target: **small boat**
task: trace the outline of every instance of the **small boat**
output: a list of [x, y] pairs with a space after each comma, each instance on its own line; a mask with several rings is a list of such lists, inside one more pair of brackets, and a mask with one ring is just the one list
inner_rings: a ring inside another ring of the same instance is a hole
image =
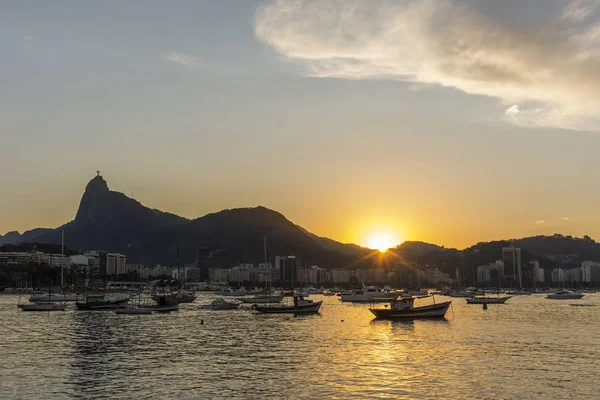
[[129, 315], [143, 315], [152, 314], [154, 310], [150, 308], [146, 308], [135, 306], [131, 307], [121, 308], [114, 309], [116, 314]]
[[59, 303], [43, 302], [45, 303], [23, 304], [17, 306], [24, 311], [36, 311], [40, 312], [59, 311], [63, 311], [69, 306], [66, 304]]
[[364, 283], [362, 289], [354, 291], [350, 293], [341, 293], [341, 301], [344, 302], [366, 303], [377, 302], [388, 302], [395, 298], [395, 296], [390, 295], [390, 291], [378, 289], [373, 286], [365, 286]]
[[177, 293], [177, 297], [179, 301], [179, 303], [191, 303], [195, 301], [197, 297], [195, 293], [196, 292], [194, 292], [182, 290]]
[[77, 308], [81, 310], [105, 310], [110, 309], [123, 308], [127, 307], [127, 303], [129, 302], [129, 296], [108, 297], [104, 295], [100, 294], [100, 295], [87, 295], [84, 302], [76, 302]]
[[179, 302], [176, 296], [171, 295], [169, 296], [163, 295], [154, 300], [158, 303], [155, 305], [142, 305], [141, 303], [139, 307], [153, 310], [155, 312], [161, 313], [165, 313], [173, 311], [178, 311], [179, 307]]
[[302, 296], [295, 296], [293, 306], [287, 305], [264, 306], [260, 306], [255, 303], [251, 308], [262, 313], [292, 313], [297, 314], [314, 313], [318, 313], [321, 305], [322, 305], [322, 301], [315, 302], [311, 300], [307, 300]]
[[476, 297], [465, 298], [467, 304], [503, 304], [513, 296], [496, 297], [482, 296], [478, 296]]
[[247, 294], [245, 289], [246, 288], [242, 287], [240, 289], [236, 290], [235, 290], [231, 288], [226, 288], [219, 291], [218, 293], [220, 296], [231, 297], [240, 296], [244, 296]]
[[560, 290], [556, 292], [549, 294], [545, 297], [548, 299], [580, 299], [584, 297], [584, 295], [582, 294], [566, 290]]
[[415, 307], [414, 304], [415, 298], [398, 297], [398, 298], [391, 300], [389, 307], [383, 308], [369, 308], [370, 311], [379, 319], [406, 320], [432, 318], [444, 318], [446, 313], [452, 302], [450, 301], [424, 306]]
[[533, 292], [525, 289], [520, 289], [522, 290], [515, 290], [507, 291], [506, 294], [509, 295], [532, 295]]
[[212, 303], [200, 306], [201, 309], [218, 310], [227, 310], [238, 309], [240, 305], [241, 304], [228, 302], [221, 298], [215, 298]]
[[241, 303], [254, 304], [260, 304], [279, 303], [284, 299], [284, 295], [268, 295], [264, 296], [256, 296], [247, 298], [241, 297], [243, 298], [239, 298], [236, 300], [243, 302]]
[[328, 290], [327, 290], [323, 292], [323, 295], [326, 296], [334, 296], [336, 295], [336, 291]]

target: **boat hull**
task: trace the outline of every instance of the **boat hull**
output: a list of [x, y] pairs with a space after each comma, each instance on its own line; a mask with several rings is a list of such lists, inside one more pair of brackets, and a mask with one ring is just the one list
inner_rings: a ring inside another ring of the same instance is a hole
[[567, 300], [580, 299], [584, 297], [584, 295], [582, 294], [576, 294], [562, 295], [558, 295], [550, 294], [545, 297], [548, 299], [563, 300]]
[[44, 303], [37, 304], [30, 304], [18, 305], [23, 311], [34, 312], [44, 312], [59, 311], [63, 311], [69, 306], [66, 304]]
[[30, 296], [29, 301], [34, 302], [53, 302], [60, 301], [70, 302], [81, 301], [85, 300], [85, 296], [73, 294], [54, 294], [48, 295], [41, 294], [39, 295]]
[[393, 297], [372, 297], [360, 295], [341, 295], [340, 299], [342, 302], [363, 303], [374, 303], [383, 302], [388, 303], [395, 298]]
[[264, 296], [266, 297], [244, 298], [239, 298], [236, 300], [249, 304], [266, 304], [279, 303], [283, 300], [284, 296]]
[[436, 304], [404, 310], [398, 310], [374, 308], [368, 309], [379, 319], [403, 320], [422, 319], [436, 319], [444, 318], [447, 311], [451, 304], [450, 300], [449, 302], [445, 302]]
[[122, 308], [126, 307], [128, 302], [129, 302], [129, 298], [123, 298], [125, 299], [113, 300], [102, 300], [86, 302], [76, 302], [77, 308], [81, 310], [110, 310], [118, 308]]
[[320, 301], [307, 305], [283, 307], [273, 307], [253, 305], [253, 309], [262, 313], [276, 314], [287, 313], [299, 314], [310, 313], [318, 313], [321, 305], [323, 301]]
[[511, 298], [511, 296], [506, 296], [504, 297], [499, 297], [495, 298], [491, 297], [487, 298], [466, 298], [467, 304], [504, 304], [507, 300]]

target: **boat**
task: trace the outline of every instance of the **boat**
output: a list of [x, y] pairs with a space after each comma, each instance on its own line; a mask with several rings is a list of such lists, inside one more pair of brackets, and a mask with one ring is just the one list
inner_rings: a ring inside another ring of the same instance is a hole
[[390, 305], [385, 308], [376, 308], [372, 307], [368, 309], [375, 315], [376, 319], [408, 320], [415, 319], [438, 318], [444, 318], [446, 313], [452, 302], [453, 301], [448, 301], [440, 303], [423, 306], [415, 307], [414, 302], [416, 298], [397, 297], [397, 298], [390, 301]]
[[370, 303], [371, 302], [389, 302], [390, 300], [396, 298], [391, 296], [389, 291], [379, 289], [372, 286], [367, 286], [363, 284], [362, 289], [353, 291], [349, 293], [342, 293], [340, 298], [342, 302]]
[[64, 311], [68, 306], [68, 304], [58, 303], [46, 302], [41, 303], [27, 304], [21, 304], [17, 306], [24, 311], [37, 311], [41, 312], [58, 311]]
[[559, 291], [547, 295], [546, 298], [549, 299], [580, 299], [584, 297], [584, 295], [583, 294], [570, 291], [566, 290], [559, 290]]
[[58, 293], [50, 294], [46, 293], [44, 294], [32, 295], [29, 299], [30, 302], [38, 302], [59, 301], [72, 302], [81, 301], [85, 300], [85, 296], [78, 293], [76, 294], [62, 294]]
[[127, 315], [143, 315], [152, 314], [154, 310], [150, 308], [146, 308], [137, 306], [130, 306], [132, 307], [120, 308], [116, 308], [115, 311], [116, 314]]
[[63, 311], [69, 306], [65, 303], [57, 303], [52, 301], [52, 295], [51, 288], [45, 296], [45, 300], [42, 302], [38, 302], [31, 304], [19, 304], [17, 308], [21, 308], [24, 311], [37, 311], [41, 312], [58, 311]]
[[245, 297], [239, 298], [236, 300], [243, 302], [241, 303], [254, 304], [260, 304], [279, 303], [284, 299], [284, 295], [265, 295], [263, 296], [257, 296], [246, 298]]
[[476, 297], [470, 297], [465, 298], [467, 304], [503, 304], [513, 296], [494, 297], [484, 296], [478, 296]]
[[77, 308], [81, 310], [104, 310], [120, 308], [126, 308], [129, 301], [129, 296], [118, 296], [108, 297], [102, 294], [97, 295], [90, 295], [86, 296], [85, 301], [81, 302], [76, 302]]
[[532, 291], [525, 289], [521, 289], [519, 290], [515, 290], [507, 291], [506, 294], [509, 295], [532, 295], [533, 293]]
[[221, 298], [215, 298], [212, 303], [200, 306], [201, 309], [218, 310], [227, 310], [238, 309], [240, 305], [241, 304], [228, 302]]
[[231, 288], [227, 288], [223, 289], [218, 292], [218, 295], [228, 297], [244, 296], [247, 294], [244, 287], [239, 288], [241, 289], [235, 290]]
[[179, 302], [176, 296], [172, 295], [163, 295], [154, 300], [158, 303], [149, 305], [143, 304], [145, 305], [139, 304], [141, 308], [151, 309], [155, 312], [164, 313], [174, 311], [178, 311], [179, 307]]
[[322, 301], [315, 302], [311, 300], [307, 300], [302, 296], [294, 296], [294, 305], [285, 305], [263, 306], [259, 306], [258, 304], [254, 304], [251, 308], [255, 310], [262, 313], [290, 313], [297, 314], [318, 313], [321, 305], [322, 305]]

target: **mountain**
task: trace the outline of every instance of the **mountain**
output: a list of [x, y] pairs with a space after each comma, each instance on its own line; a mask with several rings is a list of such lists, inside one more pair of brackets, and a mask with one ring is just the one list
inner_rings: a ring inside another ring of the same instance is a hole
[[20, 233], [16, 231], [12, 231], [7, 233], [3, 236], [0, 236], [0, 245], [7, 244], [15, 244], [19, 242], [21, 237]]
[[244, 208], [223, 211], [192, 220], [149, 208], [119, 192], [111, 191], [102, 176], [98, 175], [87, 184], [74, 220], [54, 230], [34, 230], [23, 236], [8, 234], [10, 243], [23, 243], [30, 238], [41, 243], [60, 243], [63, 230], [66, 244], [72, 248], [82, 250], [99, 249], [126, 254], [129, 262], [135, 263], [175, 265], [176, 261], [176, 248], [180, 247], [182, 264], [194, 262], [199, 248], [208, 248], [215, 254], [207, 262], [212, 266], [229, 267], [240, 262], [260, 263], [264, 260], [264, 240], [266, 239], [268, 256], [281, 255], [296, 255], [307, 265], [316, 264], [332, 267], [343, 267], [351, 263], [356, 257], [348, 251], [342, 252], [318, 243], [325, 240], [307, 232], [285, 218], [282, 214], [264, 207]]

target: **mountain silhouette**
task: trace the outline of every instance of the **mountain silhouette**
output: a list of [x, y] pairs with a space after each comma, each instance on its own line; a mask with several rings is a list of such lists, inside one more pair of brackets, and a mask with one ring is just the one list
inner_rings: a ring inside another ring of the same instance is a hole
[[214, 254], [206, 263], [212, 266], [229, 267], [240, 262], [261, 263], [265, 258], [265, 240], [268, 260], [277, 255], [295, 255], [308, 265], [316, 264], [330, 268], [343, 267], [353, 262], [357, 246], [352, 245], [350, 253], [323, 247], [312, 235], [288, 220], [280, 213], [261, 206], [256, 207], [225, 210], [191, 220], [172, 214], [149, 208], [119, 192], [111, 191], [106, 181], [99, 174], [87, 184], [74, 220], [58, 228], [33, 230], [21, 235], [11, 232], [2, 238], [3, 243], [15, 244], [28, 242], [51, 243], [56, 244], [61, 242], [61, 235], [64, 230], [65, 244], [74, 249], [85, 250], [103, 250], [127, 254], [128, 262], [136, 263], [172, 265], [176, 264], [176, 248], [180, 248], [181, 263], [191, 263], [196, 260], [198, 249], [208, 249]]

